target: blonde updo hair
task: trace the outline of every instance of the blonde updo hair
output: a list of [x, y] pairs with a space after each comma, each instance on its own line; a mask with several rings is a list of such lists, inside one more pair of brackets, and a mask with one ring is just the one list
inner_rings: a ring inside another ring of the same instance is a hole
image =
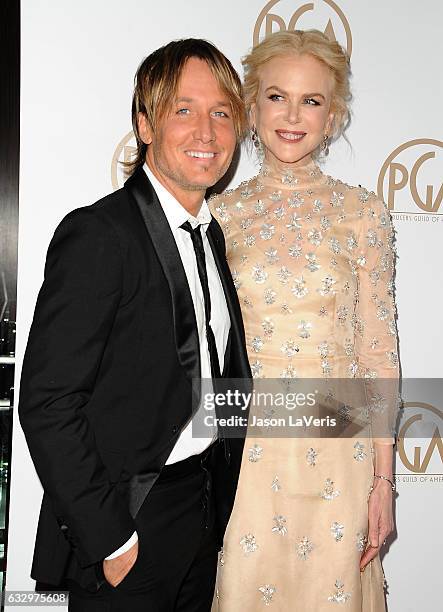
[[244, 92], [246, 108], [248, 113], [257, 98], [260, 80], [260, 68], [273, 58], [290, 55], [309, 55], [328, 67], [334, 79], [334, 86], [331, 104], [331, 111], [334, 115], [334, 119], [329, 137], [338, 138], [344, 131], [350, 122], [350, 103], [351, 99], [350, 86], [350, 62], [348, 54], [338, 42], [330, 40], [326, 35], [315, 29], [304, 31], [281, 31], [270, 34], [249, 53], [242, 60], [245, 75], [244, 80]]

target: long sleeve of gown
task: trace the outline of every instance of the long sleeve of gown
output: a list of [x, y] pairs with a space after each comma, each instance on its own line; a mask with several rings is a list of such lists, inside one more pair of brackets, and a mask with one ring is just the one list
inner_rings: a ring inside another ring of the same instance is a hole
[[365, 384], [369, 416], [371, 420], [374, 442], [389, 444], [394, 443], [393, 433], [398, 407], [399, 362], [397, 349], [398, 343], [396, 323], [396, 309], [394, 295], [394, 280], [395, 260], [394, 231], [390, 214], [384, 202], [373, 197], [368, 200], [364, 211], [362, 227], [359, 239], [358, 276], [358, 298], [354, 320], [356, 350], [361, 376], [365, 377]]

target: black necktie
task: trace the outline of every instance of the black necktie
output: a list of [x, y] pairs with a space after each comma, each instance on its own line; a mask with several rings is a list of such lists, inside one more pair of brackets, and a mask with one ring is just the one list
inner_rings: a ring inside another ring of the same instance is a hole
[[194, 230], [188, 220], [180, 226], [190, 234], [196, 257], [198, 272], [204, 298], [205, 322], [206, 334], [210, 358], [211, 370], [212, 378], [220, 378], [221, 376], [217, 349], [214, 334], [210, 324], [211, 318], [211, 303], [208, 280], [205, 256], [203, 242], [200, 230], [200, 224]]

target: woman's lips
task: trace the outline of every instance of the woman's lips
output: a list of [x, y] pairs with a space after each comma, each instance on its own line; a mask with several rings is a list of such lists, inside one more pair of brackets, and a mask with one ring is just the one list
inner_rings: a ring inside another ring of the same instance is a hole
[[306, 132], [296, 131], [275, 130], [276, 134], [280, 137], [279, 138], [289, 143], [295, 143], [300, 141], [306, 134]]

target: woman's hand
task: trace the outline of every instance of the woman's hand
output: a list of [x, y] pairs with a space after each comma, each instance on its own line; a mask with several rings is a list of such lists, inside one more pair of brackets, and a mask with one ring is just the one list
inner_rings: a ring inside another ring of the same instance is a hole
[[374, 478], [374, 482], [373, 489], [369, 497], [368, 508], [368, 545], [360, 560], [360, 570], [363, 571], [367, 564], [379, 554], [380, 548], [389, 534], [393, 531], [394, 527], [393, 514], [393, 494], [390, 483], [382, 479]]

